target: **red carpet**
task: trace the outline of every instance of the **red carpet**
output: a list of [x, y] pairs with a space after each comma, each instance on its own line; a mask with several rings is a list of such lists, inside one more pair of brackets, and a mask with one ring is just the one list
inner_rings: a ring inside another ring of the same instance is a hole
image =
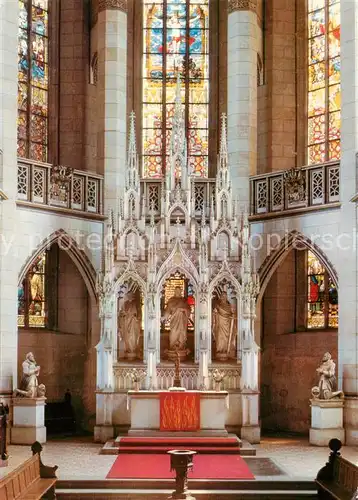
[[[118, 456], [107, 476], [107, 479], [169, 479], [175, 477], [175, 472], [170, 472], [170, 456], [163, 454], [154, 454], [149, 456], [148, 454], [123, 454]], [[198, 454], [194, 459], [194, 470], [189, 473], [189, 478], [196, 479], [238, 479], [245, 480], [254, 479], [254, 477], [245, 461], [238, 455], [219, 455]]]

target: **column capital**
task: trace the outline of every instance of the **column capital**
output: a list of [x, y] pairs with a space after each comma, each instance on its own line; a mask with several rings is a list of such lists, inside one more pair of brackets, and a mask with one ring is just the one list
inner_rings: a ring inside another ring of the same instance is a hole
[[120, 10], [124, 12], [127, 12], [127, 0], [98, 0], [98, 13], [103, 11], [106, 10]]
[[250, 11], [254, 12], [255, 14], [257, 11], [257, 0], [228, 0], [228, 14], [239, 10]]

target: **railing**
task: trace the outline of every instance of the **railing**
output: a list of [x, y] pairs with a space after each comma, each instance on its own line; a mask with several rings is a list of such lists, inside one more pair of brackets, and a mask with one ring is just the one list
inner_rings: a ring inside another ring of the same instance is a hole
[[[194, 189], [193, 198], [195, 206], [195, 215], [200, 218], [204, 209], [205, 216], [209, 216], [212, 199], [213, 197], [215, 200], [215, 179], [204, 179], [197, 177], [199, 178], [194, 178]], [[146, 213], [150, 213], [150, 209], [153, 209], [156, 216], [160, 215], [161, 199], [161, 180], [143, 179], [141, 182], [141, 194], [147, 205]]]
[[[241, 369], [240, 365], [233, 367], [218, 365], [209, 368], [209, 389], [215, 389], [211, 375], [214, 369], [218, 369], [220, 372], [224, 372], [225, 376], [222, 383], [222, 390], [239, 390], [240, 386], [240, 379]], [[132, 368], [114, 365], [115, 386], [115, 390], [122, 391], [126, 391], [134, 388], [134, 384], [131, 377]], [[181, 384], [188, 390], [194, 390], [199, 389], [199, 384], [198, 380], [199, 372], [198, 366], [187, 367], [181, 366], [180, 370], [181, 374]], [[157, 366], [157, 385], [159, 390], [166, 390], [173, 386], [175, 374], [175, 367]], [[142, 378], [141, 389], [145, 388], [145, 382], [146, 366], [141, 367], [136, 367], [137, 371]]]
[[103, 183], [103, 177], [99, 175], [85, 171], [68, 169], [64, 168], [64, 173], [57, 170], [54, 174], [55, 167], [49, 164], [35, 162], [24, 159], [19, 159], [18, 164], [17, 187], [17, 200], [43, 206], [74, 210], [73, 211], [99, 215], [103, 213], [102, 197]]
[[339, 162], [332, 162], [320, 165], [314, 165], [306, 167], [271, 173], [254, 176], [250, 177], [251, 201], [251, 215], [258, 216], [263, 216], [281, 213], [285, 211], [298, 210], [323, 206], [333, 204], [339, 202]]

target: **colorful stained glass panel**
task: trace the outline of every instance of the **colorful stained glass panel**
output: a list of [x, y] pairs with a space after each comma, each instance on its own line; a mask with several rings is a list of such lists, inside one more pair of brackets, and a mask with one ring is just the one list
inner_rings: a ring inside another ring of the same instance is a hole
[[325, 154], [326, 148], [324, 142], [323, 144], [319, 144], [311, 146], [308, 147], [308, 160], [309, 164], [316, 164], [323, 163], [325, 160]]
[[23, 1], [19, 1], [19, 27], [24, 29], [26, 30], [28, 26], [28, 13], [27, 8], [24, 3]]
[[339, 83], [340, 81], [340, 72], [341, 68], [340, 61], [340, 57], [335, 57], [337, 58], [331, 59], [329, 61], [329, 84]]
[[308, 8], [309, 12], [314, 11], [312, 10], [322, 9], [325, 5], [325, 0], [309, 0], [308, 4]]
[[329, 110], [330, 112], [335, 111], [337, 111], [341, 109], [341, 90], [340, 85], [334, 85], [329, 87]]
[[329, 144], [329, 160], [336, 160], [340, 159], [341, 148], [340, 145], [340, 141], [336, 140], [338, 141], [330, 141]]
[[326, 98], [325, 89], [321, 89], [319, 90], [313, 91], [309, 93], [308, 108], [308, 112], [309, 116], [317, 115], [322, 114], [325, 112], [326, 108]]
[[46, 144], [32, 143], [30, 145], [30, 157], [35, 160], [38, 161], [43, 162], [47, 162], [47, 149]]
[[325, 36], [320, 36], [309, 40], [309, 64], [311, 64], [323, 61], [325, 59], [326, 51], [325, 40]]
[[339, 41], [340, 35], [339, 37], [340, 25], [340, 6], [339, 2], [329, 6], [329, 31], [335, 32], [337, 29], [336, 36]]
[[208, 174], [208, 158], [204, 156], [196, 156], [192, 157], [189, 157], [188, 161], [189, 165], [189, 170], [192, 174], [192, 175], [200, 177], [206, 177]]
[[311, 37], [315, 37], [320, 35], [324, 35], [325, 31], [325, 11], [326, 10], [322, 9], [321, 10], [315, 11], [310, 14], [309, 14], [308, 18], [309, 30], [309, 36]]
[[[167, 161], [170, 144], [171, 128], [173, 124], [174, 104], [176, 97], [176, 81], [178, 73], [182, 80], [181, 90], [182, 114], [187, 132], [187, 140], [188, 154], [206, 156], [208, 147], [207, 140], [209, 88], [208, 52], [209, 4], [208, 0], [168, 0], [164, 2], [144, 2], [143, 15], [143, 77], [143, 144], [143, 167], [145, 176], [156, 177], [161, 175]], [[205, 158], [200, 168], [196, 167], [197, 172], [207, 172]], [[149, 108], [146, 103], [157, 103], [158, 107], [153, 106]], [[163, 124], [162, 117], [161, 108], [166, 116]], [[161, 129], [162, 134], [155, 140]], [[162, 137], [167, 138], [163, 142]]]
[[336, 111], [338, 112], [330, 113], [329, 116], [329, 140], [338, 139], [340, 138], [341, 115], [340, 111]]
[[47, 119], [41, 116], [33, 115], [31, 117], [30, 131], [31, 137], [34, 142], [39, 142], [43, 143], [46, 142], [47, 134]]
[[314, 90], [325, 87], [326, 79], [325, 75], [326, 71], [326, 67], [324, 62], [320, 63], [317, 63], [313, 65], [309, 66], [309, 91]]
[[314, 144], [326, 141], [325, 140], [325, 134], [326, 128], [325, 119], [325, 115], [315, 116], [316, 117], [309, 118], [308, 123], [308, 144]]
[[31, 92], [31, 112], [35, 114], [40, 114], [46, 117], [48, 108], [47, 107], [47, 97], [48, 99], [47, 91], [34, 87], [32, 87]]
[[33, 7], [32, 10], [32, 31], [42, 36], [47, 36], [48, 18], [48, 13], [42, 9], [37, 7]]

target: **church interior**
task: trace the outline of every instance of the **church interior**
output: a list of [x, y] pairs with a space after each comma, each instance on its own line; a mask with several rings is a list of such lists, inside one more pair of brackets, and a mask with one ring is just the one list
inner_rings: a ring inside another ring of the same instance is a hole
[[358, 91], [358, 1], [347, 0], [0, 0], [0, 498], [170, 498], [337, 498], [358, 499]]

